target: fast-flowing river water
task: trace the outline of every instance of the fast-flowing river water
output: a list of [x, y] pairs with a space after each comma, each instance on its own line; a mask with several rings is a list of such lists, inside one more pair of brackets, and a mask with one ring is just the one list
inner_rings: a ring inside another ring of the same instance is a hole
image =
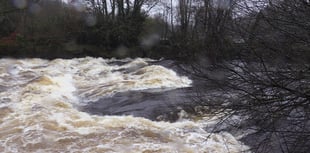
[[[40, 59], [0, 59], [0, 152], [26, 153], [33, 152], [74, 152], [89, 153], [93, 152], [112, 153], [151, 153], [155, 152], [166, 153], [236, 153], [247, 151], [248, 147], [239, 141], [239, 137], [227, 132], [210, 133], [204, 128], [216, 122], [217, 116], [206, 116], [197, 120], [182, 118], [182, 111], [177, 111], [171, 103], [178, 103], [182, 98], [183, 93], [189, 92], [193, 83], [187, 76], [181, 76], [171, 69], [158, 64], [156, 60], [138, 58], [120, 60], [85, 57], [87, 58], [46, 60]], [[166, 122], [160, 119], [171, 112], [178, 114], [175, 122]]]

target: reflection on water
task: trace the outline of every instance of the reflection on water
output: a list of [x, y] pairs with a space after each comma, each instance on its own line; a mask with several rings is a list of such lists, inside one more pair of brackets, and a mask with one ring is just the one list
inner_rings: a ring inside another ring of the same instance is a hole
[[[212, 152], [240, 152], [248, 148], [227, 132], [209, 133], [203, 129], [217, 117], [202, 118], [198, 121], [184, 120], [173, 123], [152, 121], [141, 117], [125, 116], [101, 116], [93, 115], [80, 111], [79, 109], [112, 97], [120, 101], [109, 100], [102, 103], [110, 103], [106, 106], [120, 105], [120, 111], [126, 111], [126, 106], [122, 107], [120, 102], [124, 94], [138, 94], [147, 100], [142, 102], [143, 108], [147, 107], [147, 103], [164, 103], [163, 101], [151, 98], [156, 94], [155, 89], [168, 90], [172, 94], [174, 89], [190, 87], [191, 81], [186, 77], [178, 76], [174, 71], [158, 65], [151, 65], [147, 63], [155, 61], [150, 59], [122, 60], [94, 58], [83, 58], [67, 60], [58, 59], [50, 61], [39, 59], [25, 59], [21, 60], [9, 59], [0, 59], [0, 152], [101, 152], [164, 152], [191, 152], [195, 153]], [[124, 101], [136, 102], [127, 95]], [[112, 107], [104, 107], [104, 112], [109, 112]], [[140, 94], [147, 89], [151, 91], [148, 93]]]

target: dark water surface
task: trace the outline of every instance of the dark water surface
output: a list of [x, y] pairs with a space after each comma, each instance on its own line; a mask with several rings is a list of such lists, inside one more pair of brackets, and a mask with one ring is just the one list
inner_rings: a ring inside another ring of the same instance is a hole
[[181, 89], [177, 89], [166, 91], [160, 91], [156, 92], [150, 91], [133, 91], [118, 93], [111, 97], [102, 98], [96, 102], [92, 102], [82, 108], [82, 111], [85, 111], [91, 114], [104, 115], [132, 115], [136, 117], [142, 117], [147, 118], [153, 120], [157, 120], [176, 121], [178, 118], [178, 113], [183, 109], [188, 109], [189, 106], [193, 105], [189, 98], [189, 97], [192, 92], [192, 88], [185, 88]]

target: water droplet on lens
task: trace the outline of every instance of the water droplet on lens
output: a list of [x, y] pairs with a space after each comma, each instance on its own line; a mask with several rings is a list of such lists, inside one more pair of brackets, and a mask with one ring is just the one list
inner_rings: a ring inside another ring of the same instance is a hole
[[31, 4], [29, 8], [30, 13], [35, 14], [36, 14], [40, 13], [41, 9], [41, 6], [38, 4]]
[[88, 26], [92, 26], [96, 25], [97, 21], [95, 16], [91, 15], [88, 15], [85, 19], [86, 25]]
[[84, 6], [81, 2], [75, 2], [73, 5], [76, 10], [80, 12], [82, 12], [86, 10], [85, 4]]
[[128, 50], [125, 46], [121, 46], [117, 48], [116, 53], [118, 56], [122, 57], [127, 55], [128, 54]]
[[27, 4], [27, 1], [25, 0], [13, 0], [13, 5], [18, 8], [21, 9], [26, 8]]
[[156, 34], [152, 34], [150, 35], [149, 35], [143, 38], [141, 44], [143, 46], [147, 47], [151, 47], [158, 43], [160, 39], [160, 35]]

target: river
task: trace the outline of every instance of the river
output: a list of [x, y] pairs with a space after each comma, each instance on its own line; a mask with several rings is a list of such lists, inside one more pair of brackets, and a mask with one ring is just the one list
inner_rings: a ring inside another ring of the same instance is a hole
[[0, 152], [26, 153], [31, 152], [79, 152], [84, 153], [88, 152], [123, 153], [149, 153], [153, 152], [168, 153], [233, 153], [246, 152], [250, 148], [239, 141], [241, 137], [225, 131], [211, 132], [205, 128], [216, 123], [219, 116], [210, 116], [206, 115], [195, 119], [188, 117], [183, 108], [192, 102], [186, 96], [192, 94], [193, 82], [189, 77], [179, 73], [168, 61], [159, 61], [145, 58], [127, 59], [120, 60], [86, 57], [84, 58], [47, 60], [35, 58], [29, 59], [11, 59], [5, 58], [0, 60]]

